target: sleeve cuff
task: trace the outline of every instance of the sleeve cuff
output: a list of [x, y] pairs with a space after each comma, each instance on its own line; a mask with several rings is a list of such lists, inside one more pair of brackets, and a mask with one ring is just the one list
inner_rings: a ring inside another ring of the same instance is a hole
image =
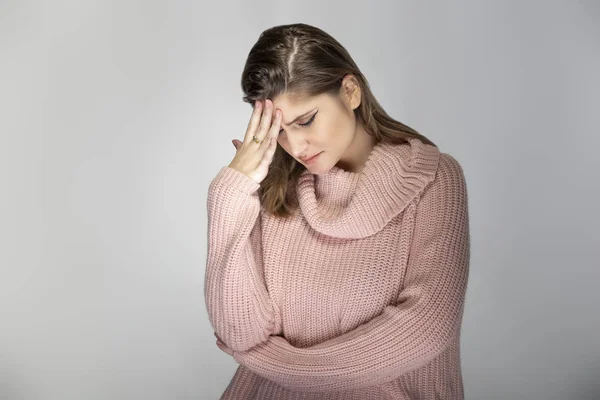
[[228, 166], [223, 166], [215, 177], [213, 181], [214, 182], [220, 185], [229, 186], [243, 193], [248, 194], [253, 194], [260, 188], [260, 184], [256, 182], [244, 174]]

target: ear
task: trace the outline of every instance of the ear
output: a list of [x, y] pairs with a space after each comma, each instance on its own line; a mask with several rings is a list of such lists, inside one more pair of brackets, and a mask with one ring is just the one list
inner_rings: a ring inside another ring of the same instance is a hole
[[342, 89], [347, 105], [353, 110], [357, 108], [361, 103], [361, 88], [357, 78], [352, 74], [348, 74], [343, 78], [342, 85]]

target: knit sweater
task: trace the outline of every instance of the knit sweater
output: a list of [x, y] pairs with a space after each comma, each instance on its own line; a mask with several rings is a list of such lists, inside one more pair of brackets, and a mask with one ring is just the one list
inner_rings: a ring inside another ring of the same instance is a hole
[[208, 217], [208, 247], [204, 289], [209, 319], [215, 332], [233, 352], [233, 357], [240, 365], [221, 399], [356, 399], [455, 400], [464, 398], [460, 359], [460, 333], [469, 269], [470, 250], [467, 189], [462, 167], [453, 157], [417, 139], [410, 138], [407, 143], [395, 144], [380, 141], [373, 148], [361, 172], [349, 172], [335, 166], [321, 176], [303, 170], [296, 187], [300, 212], [288, 219], [277, 218], [267, 213], [260, 203], [257, 191], [260, 185], [242, 173], [227, 166], [222, 168], [209, 185], [207, 205]]

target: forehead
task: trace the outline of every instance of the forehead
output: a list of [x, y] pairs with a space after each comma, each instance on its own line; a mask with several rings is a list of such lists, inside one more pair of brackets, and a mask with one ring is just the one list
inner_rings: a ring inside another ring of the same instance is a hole
[[289, 117], [294, 117], [299, 114], [307, 111], [311, 108], [317, 105], [324, 105], [327, 101], [329, 97], [324, 94], [313, 96], [309, 96], [291, 93], [284, 93], [272, 99], [274, 107], [274, 109], [279, 109]]

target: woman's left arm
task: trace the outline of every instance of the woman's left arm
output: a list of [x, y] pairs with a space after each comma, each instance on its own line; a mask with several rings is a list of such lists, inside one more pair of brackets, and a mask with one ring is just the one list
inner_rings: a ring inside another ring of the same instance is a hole
[[469, 271], [470, 247], [467, 191], [463, 172], [458, 162], [447, 154], [442, 154], [436, 178], [424, 191], [417, 206], [414, 235], [409, 256], [404, 285], [396, 305], [386, 306], [380, 315], [342, 335], [310, 347], [296, 348], [281, 336], [269, 336], [267, 341], [245, 351], [234, 351], [233, 356], [236, 361], [257, 374], [288, 388], [306, 391], [332, 391], [356, 389], [384, 383], [425, 365], [441, 353], [460, 330]]

